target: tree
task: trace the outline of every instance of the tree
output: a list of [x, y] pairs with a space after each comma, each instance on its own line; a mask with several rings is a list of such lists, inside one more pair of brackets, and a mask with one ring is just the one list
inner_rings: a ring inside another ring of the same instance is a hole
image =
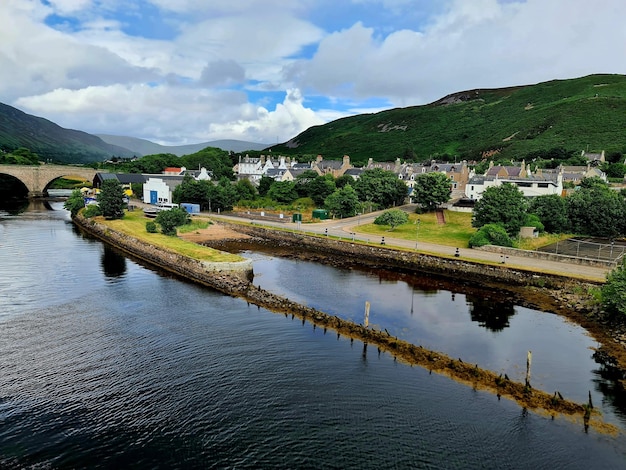
[[307, 184], [308, 193], [306, 196], [310, 197], [318, 206], [323, 206], [325, 199], [337, 189], [333, 177], [329, 175], [327, 176], [317, 176]]
[[230, 211], [239, 199], [239, 194], [236, 188], [232, 183], [232, 182], [225, 177], [223, 177], [216, 186], [214, 184], [211, 199], [211, 209], [214, 211]]
[[78, 188], [72, 191], [71, 196], [65, 201], [63, 206], [66, 210], [70, 211], [71, 217], [75, 217], [81, 209], [85, 207], [85, 202], [81, 192]]
[[604, 310], [608, 313], [614, 315], [626, 315], [626, 265], [623, 263], [608, 274], [606, 283], [601, 287], [601, 299]]
[[353, 184], [360, 200], [371, 202], [382, 208], [386, 208], [398, 205], [402, 205], [407, 197], [408, 189], [405, 183], [397, 177], [397, 175], [390, 171], [377, 168], [364, 171], [358, 180]]
[[391, 230], [400, 225], [404, 224], [408, 222], [408, 215], [406, 212], [399, 209], [392, 209], [384, 212], [374, 220], [374, 224], [379, 225], [389, 225]]
[[4, 154], [3, 152], [0, 152], [0, 163], [8, 164], [27, 165], [39, 165], [40, 163], [39, 158], [37, 154], [24, 147], [19, 147], [21, 148], [16, 149], [9, 153]]
[[255, 200], [257, 193], [257, 191], [253, 184], [249, 180], [244, 178], [240, 180], [235, 184], [235, 188], [237, 192], [238, 196], [238, 200]]
[[160, 211], [154, 221], [161, 226], [161, 231], [164, 235], [173, 236], [177, 234], [177, 227], [187, 224], [190, 220], [187, 211], [181, 208], [172, 208], [172, 209]]
[[567, 215], [573, 232], [578, 234], [603, 237], [614, 237], [624, 233], [625, 225], [626, 206], [624, 200], [617, 192], [610, 189], [607, 183], [598, 178], [586, 178], [581, 183], [581, 188], [567, 198]]
[[606, 174], [607, 178], [623, 178], [626, 173], [626, 166], [622, 163], [618, 162], [614, 163], [607, 163], [602, 164], [601, 168]]
[[306, 170], [301, 173], [295, 177], [294, 183], [296, 192], [298, 193], [298, 197], [310, 197], [311, 191], [309, 186], [312, 181], [320, 175], [315, 170]]
[[441, 204], [448, 202], [451, 192], [451, 183], [445, 173], [437, 172], [419, 174], [415, 179], [415, 183], [413, 187], [413, 194], [416, 201], [421, 207], [427, 211], [433, 211]]
[[297, 199], [298, 195], [295, 189], [294, 183], [290, 181], [275, 181], [271, 186], [267, 194], [267, 196], [276, 201], [280, 203], [290, 203]]
[[275, 181], [275, 180], [269, 177], [263, 175], [260, 179], [259, 181], [258, 190], [259, 195], [263, 197], [267, 196], [269, 190]]
[[350, 217], [356, 215], [357, 209], [359, 205], [358, 195], [352, 186], [348, 184], [341, 189], [335, 191], [327, 197], [324, 204], [325, 206], [333, 216], [340, 217]]
[[569, 231], [569, 221], [567, 215], [567, 206], [566, 199], [558, 195], [554, 194], [552, 195], [545, 195], [534, 198], [530, 201], [528, 212], [538, 216], [546, 231], [550, 233], [565, 233]]
[[206, 147], [198, 152], [180, 157], [178, 164], [175, 166], [184, 166], [189, 169], [193, 169], [206, 168], [214, 180], [218, 181], [225, 177], [230, 180], [234, 179], [233, 168], [233, 163], [230, 157], [229, 152], [215, 147]]
[[144, 156], [123, 166], [130, 172], [135, 173], [149, 173], [153, 174], [160, 173], [167, 167], [175, 167], [179, 165], [180, 161], [178, 156], [170, 153], [164, 153], [160, 154], [156, 154]]
[[478, 228], [490, 223], [501, 224], [510, 236], [517, 236], [526, 218], [527, 202], [522, 192], [515, 186], [509, 183], [503, 183], [502, 185], [488, 187], [483, 193], [481, 198], [476, 202], [473, 213], [472, 222], [472, 226]]
[[97, 200], [105, 219], [120, 219], [124, 217], [124, 200], [125, 194], [122, 186], [117, 179], [108, 179], [103, 181]]
[[354, 185], [355, 180], [352, 176], [344, 174], [335, 179], [335, 182], [336, 188], [341, 189], [347, 185], [347, 184]]

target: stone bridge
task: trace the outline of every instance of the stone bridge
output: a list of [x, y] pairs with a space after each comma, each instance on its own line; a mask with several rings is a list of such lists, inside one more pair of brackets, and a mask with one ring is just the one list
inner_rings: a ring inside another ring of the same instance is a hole
[[28, 198], [43, 197], [47, 195], [47, 188], [52, 181], [61, 177], [77, 176], [85, 179], [91, 181], [95, 178], [97, 171], [91, 168], [59, 165], [42, 164], [38, 166], [6, 165], [0, 165], [0, 174], [4, 174], [12, 176], [21, 181], [28, 190]]

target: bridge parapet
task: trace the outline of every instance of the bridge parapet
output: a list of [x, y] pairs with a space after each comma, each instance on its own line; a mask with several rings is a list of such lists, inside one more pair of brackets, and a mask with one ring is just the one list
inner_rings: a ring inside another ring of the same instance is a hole
[[12, 176], [19, 180], [25, 185], [28, 190], [28, 198], [44, 197], [46, 194], [46, 189], [49, 184], [56, 179], [67, 176], [78, 176], [90, 180], [94, 180], [97, 171], [90, 168], [71, 166], [43, 164], [38, 166], [16, 165], [0, 165], [0, 173]]

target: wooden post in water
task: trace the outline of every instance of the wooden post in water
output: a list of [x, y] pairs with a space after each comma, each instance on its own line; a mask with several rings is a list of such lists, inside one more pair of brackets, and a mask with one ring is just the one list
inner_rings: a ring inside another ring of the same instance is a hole
[[365, 307], [364, 324], [365, 328], [367, 328], [369, 323], [370, 302], [368, 301], [365, 302]]
[[527, 363], [526, 374], [526, 378], [525, 383], [526, 381], [526, 387], [530, 388], [530, 374], [532, 358], [532, 352], [529, 350], [527, 354]]

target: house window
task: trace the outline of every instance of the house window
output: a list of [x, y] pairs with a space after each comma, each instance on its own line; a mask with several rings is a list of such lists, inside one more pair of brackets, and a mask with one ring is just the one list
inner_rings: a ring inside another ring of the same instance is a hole
[[474, 191], [474, 185], [471, 186], [471, 191]]
[[548, 188], [549, 186], [549, 184], [547, 183], [538, 183], [538, 188]]

